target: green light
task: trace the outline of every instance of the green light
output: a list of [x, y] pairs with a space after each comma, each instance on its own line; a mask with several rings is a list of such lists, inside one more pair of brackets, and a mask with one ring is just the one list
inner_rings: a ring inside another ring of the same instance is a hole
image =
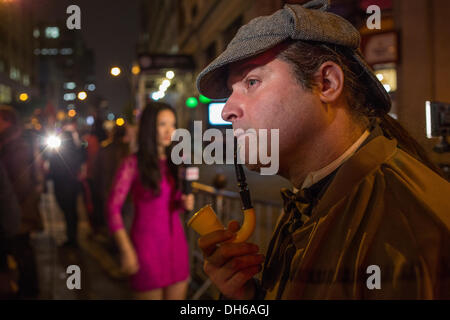
[[187, 98], [186, 102], [186, 106], [190, 108], [194, 108], [197, 107], [198, 103], [198, 100], [194, 97], [191, 97]]
[[211, 101], [212, 100], [203, 95], [201, 95], [200, 94], [199, 99], [202, 104], [209, 104]]

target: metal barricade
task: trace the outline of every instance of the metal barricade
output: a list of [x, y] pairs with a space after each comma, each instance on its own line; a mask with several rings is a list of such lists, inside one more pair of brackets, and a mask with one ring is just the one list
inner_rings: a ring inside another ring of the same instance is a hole
[[[237, 220], [241, 225], [243, 217], [241, 208], [242, 206], [239, 193], [225, 190], [218, 190], [213, 187], [199, 183], [193, 181], [192, 185], [195, 198], [195, 212], [207, 204], [211, 205], [222, 223], [226, 226], [232, 220]], [[252, 203], [254, 207], [256, 215], [256, 226], [253, 234], [248, 241], [257, 244], [260, 248], [260, 253], [265, 253], [275, 226], [277, 220], [281, 211], [281, 205], [268, 201], [252, 199]], [[200, 236], [192, 229], [186, 227], [186, 235], [188, 240], [190, 252], [191, 280], [195, 291], [190, 299], [197, 300], [209, 292], [208, 296], [212, 298], [218, 294], [217, 290], [212, 286], [210, 281], [203, 271], [203, 256], [201, 251], [198, 247], [197, 241]], [[187, 222], [191, 216], [185, 217], [185, 227]]]

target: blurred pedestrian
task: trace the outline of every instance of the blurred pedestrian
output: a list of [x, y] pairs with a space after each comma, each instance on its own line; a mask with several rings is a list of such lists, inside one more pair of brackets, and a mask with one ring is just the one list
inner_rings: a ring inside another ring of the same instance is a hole
[[[121, 163], [130, 153], [130, 147], [127, 134], [127, 128], [124, 124], [123, 126], [115, 126], [113, 129], [111, 138], [103, 142], [93, 164], [92, 188], [97, 194], [97, 196], [93, 198], [94, 210], [94, 215], [96, 218], [96, 224], [100, 230], [100, 234], [104, 234], [103, 230], [107, 226], [105, 218], [107, 213], [106, 213], [105, 209], [108, 196], [116, 171]], [[108, 234], [106, 229], [106, 235]]]
[[[193, 210], [193, 195], [182, 195], [179, 189], [177, 168], [170, 159], [171, 136], [176, 126], [176, 117], [172, 108], [168, 105], [161, 103], [151, 103], [146, 107], [141, 115], [138, 136], [138, 151], [124, 160], [118, 170], [111, 190], [108, 202], [108, 223], [120, 250], [122, 270], [131, 276], [131, 285], [138, 299], [184, 299], [186, 294], [189, 276], [189, 267], [188, 248], [183, 226], [178, 215], [186, 210]], [[121, 207], [130, 190], [132, 194], [135, 211], [133, 223], [129, 237], [124, 228], [121, 215]]]
[[48, 156], [49, 162], [49, 177], [53, 180], [55, 197], [59, 206], [63, 212], [66, 223], [66, 233], [67, 239], [62, 247], [75, 248], [78, 246], [77, 236], [78, 224], [78, 209], [77, 200], [80, 189], [81, 191], [80, 178], [80, 172], [84, 157], [83, 151], [76, 128], [73, 123], [69, 123], [63, 126], [62, 131], [59, 137], [61, 140], [61, 145], [50, 152]]
[[43, 231], [43, 225], [39, 209], [40, 193], [38, 185], [32, 171], [33, 167], [33, 149], [25, 140], [22, 135], [22, 131], [17, 114], [14, 109], [8, 106], [0, 106], [0, 159], [8, 175], [21, 209], [21, 221], [18, 234], [12, 239], [12, 246], [13, 254], [17, 262], [20, 275], [19, 282], [19, 298], [37, 298], [39, 291], [35, 253], [30, 240], [30, 233], [37, 231]]
[[20, 225], [21, 209], [6, 171], [0, 161], [0, 299], [14, 299], [18, 289], [17, 280], [17, 275], [14, 269], [10, 262], [12, 252], [11, 241], [18, 233]]

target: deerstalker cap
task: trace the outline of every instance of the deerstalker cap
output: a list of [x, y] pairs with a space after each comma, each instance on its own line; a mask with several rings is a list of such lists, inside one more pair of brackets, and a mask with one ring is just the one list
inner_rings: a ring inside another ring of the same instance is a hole
[[200, 93], [212, 99], [227, 99], [231, 93], [228, 89], [226, 84], [228, 73], [228, 65], [262, 53], [286, 40], [292, 40], [313, 41], [338, 45], [349, 48], [353, 59], [360, 65], [361, 69], [358, 79], [368, 87], [370, 108], [388, 112], [391, 107], [390, 97], [362, 56], [359, 47], [361, 38], [358, 30], [353, 27], [350, 22], [339, 16], [326, 11], [329, 6], [329, 0], [313, 0], [303, 5], [287, 4], [281, 9], [269, 16], [258, 17], [241, 27], [226, 49], [199, 74], [197, 80], [197, 87]]

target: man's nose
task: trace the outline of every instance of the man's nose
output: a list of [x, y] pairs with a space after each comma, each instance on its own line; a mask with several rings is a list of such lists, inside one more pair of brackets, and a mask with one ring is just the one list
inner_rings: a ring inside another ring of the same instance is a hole
[[233, 93], [228, 99], [222, 111], [222, 117], [224, 121], [232, 122], [242, 117], [243, 113], [243, 110], [241, 105], [237, 98], [233, 96]]

